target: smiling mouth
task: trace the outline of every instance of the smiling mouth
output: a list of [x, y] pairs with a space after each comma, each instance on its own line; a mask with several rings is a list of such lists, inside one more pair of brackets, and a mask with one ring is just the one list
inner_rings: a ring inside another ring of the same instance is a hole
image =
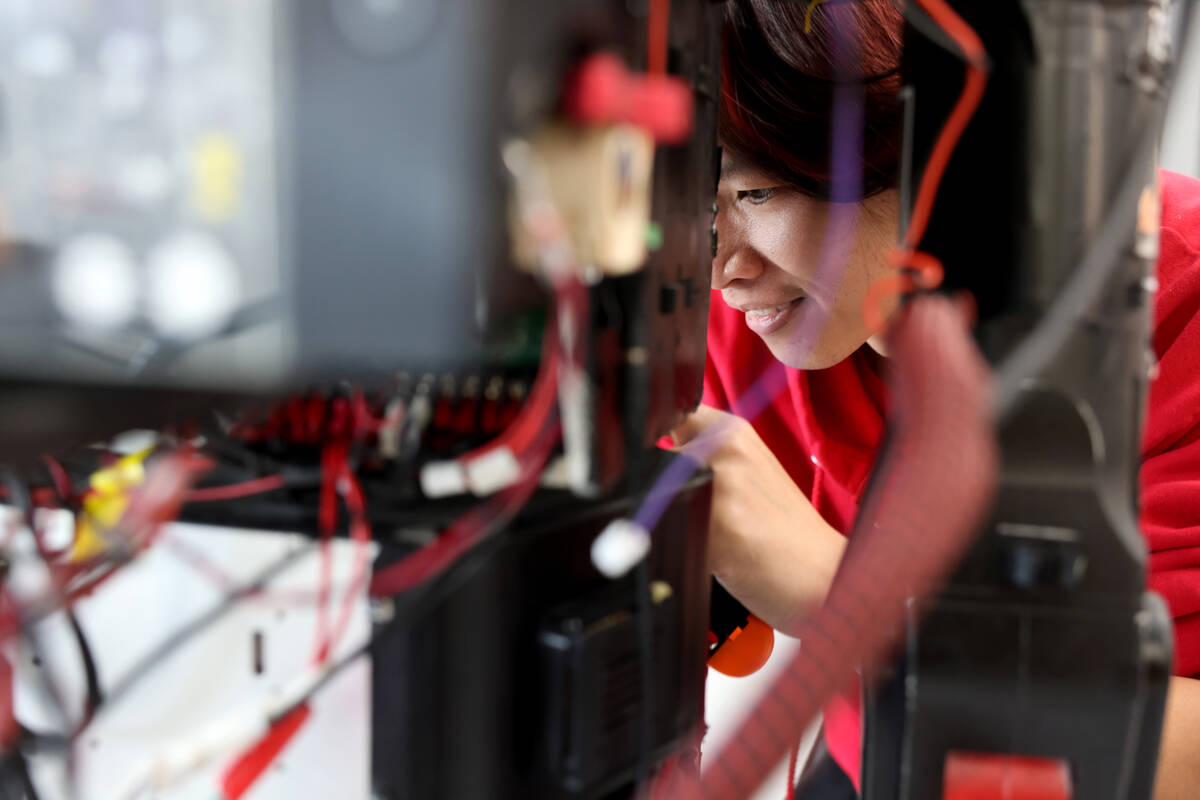
[[753, 309], [745, 312], [748, 317], [756, 319], [768, 319], [788, 309], [791, 305], [798, 301], [791, 301], [771, 308]]
[[805, 298], [801, 297], [786, 303], [769, 307], [744, 310], [747, 326], [761, 335], [772, 332], [783, 326], [791, 316], [793, 311], [802, 303]]

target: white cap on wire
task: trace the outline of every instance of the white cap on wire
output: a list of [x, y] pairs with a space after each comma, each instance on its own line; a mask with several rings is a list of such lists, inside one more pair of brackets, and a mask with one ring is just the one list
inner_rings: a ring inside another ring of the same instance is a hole
[[600, 573], [611, 579], [616, 579], [624, 576], [644, 559], [650, 551], [651, 543], [649, 532], [635, 521], [624, 519], [616, 519], [611, 522], [592, 543], [590, 555], [593, 564]]

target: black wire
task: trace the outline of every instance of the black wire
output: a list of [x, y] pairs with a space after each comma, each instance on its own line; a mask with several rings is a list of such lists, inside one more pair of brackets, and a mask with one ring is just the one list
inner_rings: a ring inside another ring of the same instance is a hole
[[93, 652], [88, 639], [76, 614], [72, 608], [68, 607], [65, 611], [76, 640], [85, 675], [87, 691], [87, 703], [85, 715], [85, 719], [89, 719], [104, 701], [104, 696], [100, 686], [98, 671]]
[[[65, 700], [65, 695], [42, 658], [41, 648], [32, 623], [37, 620], [30, 616], [21, 616], [19, 610], [14, 610], [19, 636], [40, 666], [36, 670], [42, 692], [52, 705], [64, 724], [69, 724], [70, 717]], [[10, 502], [21, 512], [24, 523], [34, 538], [37, 536], [34, 515], [34, 508], [28, 485], [13, 469], [4, 470], [4, 485], [8, 488]]]
[[18, 722], [19, 742], [19, 749], [24, 753], [36, 755], [46, 753], [59, 753], [69, 750], [71, 743], [70, 738], [63, 734], [31, 730]]
[[[366, 642], [330, 667], [304, 696], [271, 718], [271, 723], [277, 722], [307, 702], [335, 677], [363, 657], [374, 654], [388, 638], [408, 623], [422, 618], [430, 613], [479, 573], [500, 550], [508, 545], [507, 538], [494, 535], [515, 518], [522, 509], [518, 508], [509, 510], [493, 519], [487, 530], [482, 534], [479, 542], [445, 569], [425, 582], [403, 593], [389, 598], [393, 605], [391, 618], [377, 627]], [[553, 428], [552, 424], [542, 429], [542, 436], [548, 435]]]
[[40, 800], [40, 795], [33, 780], [29, 769], [28, 762], [24, 754], [18, 752], [11, 757], [16, 763], [16, 767], [19, 778], [21, 782], [25, 800]]
[[0, 764], [0, 800], [39, 800], [39, 794], [31, 778], [26, 760], [23, 754], [18, 751], [6, 754]]
[[925, 38], [956, 58], [964, 61], [968, 60], [965, 54], [954, 39], [915, 1], [903, 3], [903, 15], [906, 21]]
[[309, 700], [334, 678], [361, 658], [375, 654], [385, 641], [405, 624], [430, 613], [483, 569], [491, 558], [506, 544], [501, 537], [489, 536], [444, 571], [427, 582], [391, 599], [393, 606], [392, 617], [375, 630], [365, 643], [333, 664], [303, 696], [271, 718], [272, 725], [286, 717]]
[[281, 295], [273, 295], [249, 304], [237, 310], [221, 330], [199, 341], [186, 343], [170, 342], [157, 337], [151, 340], [149, 349], [129, 360], [125, 366], [131, 377], [144, 378], [163, 375], [177, 360], [193, 350], [220, 340], [227, 339], [281, 318], [286, 309]]
[[[85, 676], [87, 696], [86, 700], [85, 719], [89, 718], [94, 711], [103, 701], [103, 693], [100, 687], [97, 667], [92, 648], [75, 611], [70, 605], [65, 605], [64, 611], [76, 641]], [[32, 500], [26, 486], [19, 501], [27, 504], [26, 522], [36, 540], [37, 531], [34, 525]], [[41, 545], [37, 544], [37, 550], [47, 569], [52, 571], [52, 567]], [[72, 504], [72, 497], [60, 497], [64, 503]]]
[[71, 736], [72, 741], [77, 739], [100, 712], [109, 710], [125, 698], [139, 682], [156, 670], [171, 657], [178, 648], [232, 612], [245, 597], [258, 593], [272, 580], [302, 558], [317, 549], [319, 545], [314, 542], [291, 551], [261, 571], [250, 581], [227, 593], [218, 605], [181, 626], [163, 640], [148, 654], [141, 659], [118, 680], [94, 710], [92, 718], [84, 722]]
[[[81, 736], [95, 717], [123, 700], [138, 683], [168, 660], [179, 647], [233, 611], [241, 600], [260, 591], [273, 579], [297, 561], [319, 547], [319, 543], [313, 542], [288, 553], [261, 571], [249, 582], [226, 594], [218, 605], [177, 629], [125, 673], [111, 688], [91, 719], [84, 722], [71, 735], [72, 742]], [[498, 543], [498, 537], [490, 535], [507, 523], [519, 512], [519, 507], [497, 516], [492, 520], [478, 545], [434, 579], [392, 600], [408, 610], [396, 613], [392, 624], [385, 625], [381, 633], [393, 631], [396, 621], [415, 618], [419, 609], [431, 607], [461, 585], [464, 580], [480, 568]], [[305, 701], [336, 674], [378, 645], [381, 636], [377, 636], [326, 674], [301, 702]], [[554, 423], [549, 421], [543, 428], [537, 441], [544, 442], [545, 437], [553, 435]], [[297, 708], [298, 703], [290, 707], [282, 716]]]

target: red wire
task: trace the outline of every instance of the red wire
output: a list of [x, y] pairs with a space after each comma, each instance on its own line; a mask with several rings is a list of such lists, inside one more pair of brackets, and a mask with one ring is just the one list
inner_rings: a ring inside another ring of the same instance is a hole
[[63, 465], [50, 455], [43, 455], [42, 460], [50, 474], [56, 490], [63, 502], [71, 503], [75, 496], [73, 484]]
[[[321, 519], [322, 531], [322, 572], [317, 601], [318, 619], [318, 634], [315, 661], [324, 663], [336, 649], [352, 618], [355, 602], [365, 583], [369, 570], [369, 549], [372, 537], [364, 494], [349, 464], [348, 449], [342, 440], [327, 445], [323, 454], [323, 474]], [[227, 770], [222, 781], [222, 789], [224, 800], [238, 800], [253, 785], [278, 757], [310, 716], [309, 706], [304, 704], [274, 724], [267, 734], [238, 758]], [[331, 512], [327, 493], [331, 490], [342, 494], [351, 517], [351, 535], [357, 545], [354, 578], [345, 591], [338, 617], [330, 632], [326, 634], [328, 602], [332, 582], [331, 539], [333, 529], [336, 525], [336, 495]]]
[[477, 544], [498, 519], [506, 519], [522, 507], [538, 486], [541, 468], [558, 439], [558, 425], [543, 433], [543, 440], [534, 453], [526, 455], [522, 462], [522, 480], [495, 496], [487, 503], [464, 514], [432, 542], [401, 560], [374, 573], [368, 593], [373, 597], [393, 596], [409, 590], [443, 571]]
[[299, 731], [310, 716], [309, 704], [305, 703], [274, 723], [268, 733], [236, 759], [224, 773], [221, 783], [221, 800], [238, 800], [250, 789], [277, 758]]
[[[543, 336], [542, 359], [534, 384], [518, 415], [504, 431], [491, 441], [455, 460], [462, 464], [506, 446], [521, 462], [522, 456], [532, 445], [553, 413], [558, 396], [558, 382], [563, 353], [557, 324], [563, 313], [572, 314], [576, 320], [584, 319], [588, 306], [587, 288], [578, 280], [568, 280], [556, 288], [556, 313], [550, 316]], [[582, 345], [582, 336], [576, 335], [573, 345], [577, 352]], [[580, 357], [578, 352], [572, 354], [575, 363], [579, 363]]]
[[337, 648], [343, 635], [349, 626], [357, 597], [365, 585], [369, 569], [369, 552], [372, 534], [363, 494], [357, 478], [345, 463], [343, 472], [344, 496], [347, 507], [352, 517], [350, 534], [356, 544], [354, 578], [345, 591], [339, 615], [334, 625], [325, 653], [326, 657]]
[[[119, 524], [119, 529], [126, 533], [122, 543], [136, 551], [142, 551], [154, 542], [162, 525], [176, 518], [193, 478], [201, 471], [210, 467], [211, 463], [185, 448], [160, 458], [148, 472], [146, 479], [131, 495], [131, 502]], [[115, 576], [128, 561], [113, 564], [105, 553], [80, 562], [51, 565], [52, 587], [50, 593], [62, 602], [64, 608], [68, 608], [81, 599], [93, 593]], [[72, 582], [82, 578], [83, 582], [72, 587]]]
[[586, 286], [576, 279], [566, 279], [555, 287], [555, 311], [547, 325], [544, 337], [542, 363], [531, 394], [522, 408], [518, 419], [495, 440], [458, 460], [463, 463], [502, 446], [508, 446], [517, 458], [521, 476], [517, 483], [497, 495], [489, 502], [463, 515], [433, 541], [400, 561], [373, 573], [369, 590], [372, 597], [391, 596], [407, 591], [444, 570], [475, 545], [499, 518], [506, 518], [519, 510], [534, 492], [539, 482], [541, 468], [558, 442], [561, 430], [557, 422], [547, 427], [554, 413], [560, 364], [563, 353], [558, 327], [565, 320], [574, 328], [574, 336], [563, 337], [571, 348], [564, 360], [568, 369], [578, 365], [583, 342], [582, 327], [588, 312], [588, 295]]
[[799, 753], [803, 741], [801, 738], [790, 751], [787, 775], [786, 800], [795, 800], [796, 796], [795, 792], [796, 786], [798, 761]]
[[987, 85], [986, 52], [981, 41], [973, 29], [943, 0], [916, 0], [929, 15], [952, 37], [962, 50], [967, 63], [967, 72], [962, 92], [954, 108], [944, 124], [926, 165], [914, 204], [905, 243], [911, 249], [916, 250], [926, 230], [940, 183], [953, 152], [983, 97]]
[[[369, 548], [372, 536], [364, 495], [359, 482], [350, 467], [348, 449], [344, 442], [336, 442], [327, 446], [323, 459], [321, 574], [317, 597], [318, 629], [314, 659], [315, 663], [323, 663], [336, 648], [350, 623], [356, 598], [364, 586], [369, 569]], [[329, 624], [328, 608], [332, 587], [332, 535], [336, 525], [336, 496], [341, 493], [351, 517], [350, 534], [356, 545], [354, 577], [344, 594], [338, 616], [331, 628]], [[330, 501], [329, 491], [335, 492]]]
[[930, 16], [958, 45], [966, 62], [966, 74], [962, 91], [935, 142], [919, 184], [903, 247], [892, 253], [889, 260], [902, 271], [882, 277], [870, 286], [863, 301], [862, 312], [864, 320], [872, 331], [882, 329], [886, 323], [884, 304], [887, 298], [920, 289], [932, 289], [939, 285], [945, 272], [941, 264], [933, 255], [917, 250], [927, 228], [942, 179], [951, 157], [967, 126], [973, 117], [985, 93], [987, 82], [987, 54], [982, 42], [974, 30], [943, 0], [916, 0]]
[[332, 583], [332, 538], [337, 525], [337, 485], [346, 456], [346, 445], [342, 442], [333, 442], [326, 444], [322, 454], [322, 482], [318, 514], [318, 523], [321, 537], [320, 552], [320, 574], [318, 586], [316, 643], [313, 656], [314, 663], [321, 663], [328, 657], [329, 627], [329, 611], [328, 607]]
[[13, 751], [18, 746], [21, 728], [15, 714], [14, 690], [16, 674], [13, 662], [6, 653], [13, 652], [7, 646], [17, 635], [21, 627], [21, 622], [16, 606], [6, 587], [0, 587], [0, 645], [5, 649], [0, 655], [0, 747]]
[[234, 585], [233, 579], [215, 562], [204, 553], [176, 536], [164, 535], [162, 539], [162, 545], [170, 551], [182, 562], [219, 589], [227, 590]]
[[[29, 490], [30, 497], [35, 507], [47, 507], [54, 508], [58, 507], [59, 496], [57, 490], [49, 487], [31, 487]], [[7, 488], [0, 487], [0, 498], [7, 498], [11, 495]]]
[[281, 475], [272, 475], [240, 483], [223, 486], [199, 488], [191, 490], [186, 497], [186, 501], [190, 503], [217, 502], [248, 497], [284, 488], [286, 484], [285, 478]]
[[456, 459], [459, 463], [465, 463], [503, 447], [508, 447], [515, 455], [524, 452], [536, 437], [538, 432], [552, 413], [557, 396], [559, 349], [552, 319], [548, 324], [544, 335], [542, 363], [529, 394], [518, 415], [506, 429], [491, 441]]
[[[935, 289], [942, 281], [945, 272], [940, 260], [927, 252], [896, 249], [889, 252], [888, 259], [897, 270], [881, 277], [869, 285], [863, 304], [864, 319], [870, 330], [881, 330], [886, 324], [886, 316], [883, 311], [886, 298], [899, 296], [915, 289]], [[913, 274], [902, 271], [907, 266]]]
[[648, 19], [648, 46], [647, 71], [651, 74], [665, 74], [667, 69], [669, 42], [670, 0], [651, 0]]

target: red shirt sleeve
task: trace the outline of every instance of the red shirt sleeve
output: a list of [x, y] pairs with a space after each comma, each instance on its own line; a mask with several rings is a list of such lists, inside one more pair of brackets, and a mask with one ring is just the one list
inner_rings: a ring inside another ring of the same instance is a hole
[[1200, 674], [1200, 181], [1166, 172], [1161, 173], [1163, 211], [1153, 345], [1159, 361], [1159, 377], [1151, 384], [1143, 448], [1141, 523], [1149, 551], [1149, 586], [1167, 601], [1176, 625], [1175, 674], [1190, 676]]

